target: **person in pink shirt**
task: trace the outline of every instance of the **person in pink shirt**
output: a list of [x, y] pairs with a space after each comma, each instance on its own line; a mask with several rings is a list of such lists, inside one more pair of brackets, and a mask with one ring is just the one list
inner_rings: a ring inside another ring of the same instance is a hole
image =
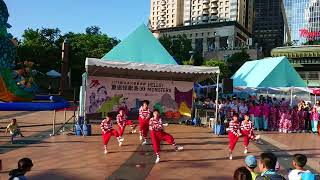
[[255, 107], [253, 102], [250, 102], [249, 105], [249, 112], [250, 118], [253, 122], [254, 120], [254, 115]]
[[262, 119], [261, 120], [262, 116], [262, 107], [264, 107], [260, 104], [256, 104], [254, 111], [254, 129], [260, 130], [261, 127], [262, 129], [261, 125]]
[[299, 129], [299, 119], [298, 108], [299, 107], [295, 106], [292, 111], [292, 115], [291, 119], [292, 123], [292, 129], [290, 129], [294, 132], [297, 132]]
[[291, 131], [292, 126], [291, 121], [291, 114], [292, 114], [290, 110], [288, 109], [286, 109], [286, 110], [282, 112], [279, 126], [279, 132], [290, 133]]
[[319, 114], [317, 110], [317, 108], [315, 105], [312, 109], [311, 114], [311, 123], [312, 131], [313, 133], [317, 133], [318, 130], [317, 129], [319, 118]]
[[278, 115], [279, 112], [276, 106], [274, 105], [276, 104], [273, 104], [270, 110], [269, 123], [269, 129], [272, 131], [276, 131], [278, 130], [278, 126], [279, 122]]
[[268, 129], [268, 124], [270, 112], [270, 107], [269, 105], [265, 100], [263, 106], [263, 110], [262, 115], [263, 113], [262, 126], [263, 130], [267, 131]]

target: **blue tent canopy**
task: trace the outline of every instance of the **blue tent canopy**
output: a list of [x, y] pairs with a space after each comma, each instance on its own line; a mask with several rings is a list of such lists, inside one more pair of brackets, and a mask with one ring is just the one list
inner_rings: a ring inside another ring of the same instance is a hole
[[233, 86], [236, 87], [265, 88], [276, 87], [307, 87], [306, 83], [303, 80], [300, 76], [292, 66], [286, 57], [278, 57], [274, 58], [265, 58], [265, 59], [246, 62], [232, 77], [233, 81]]
[[139, 63], [150, 64], [166, 64], [177, 65], [177, 62], [175, 60], [167, 51], [161, 44], [153, 35], [146, 25], [143, 24], [140, 26], [125, 39], [122, 41], [103, 57], [102, 56], [102, 60], [108, 61], [127, 62]]

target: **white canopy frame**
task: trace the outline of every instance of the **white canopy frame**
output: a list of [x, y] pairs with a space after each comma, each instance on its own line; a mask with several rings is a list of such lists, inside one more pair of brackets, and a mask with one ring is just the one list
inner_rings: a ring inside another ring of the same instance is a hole
[[[133, 79], [133, 78], [146, 79], [168, 80], [177, 81], [183, 81], [196, 82], [210, 78], [216, 77], [216, 102], [218, 102], [219, 94], [219, 79], [220, 71], [219, 67], [190, 66], [188, 65], [170, 65], [148, 64], [129, 62], [106, 61], [94, 58], [87, 58], [85, 63], [86, 71], [86, 77], [91, 76], [96, 76], [113, 77]], [[216, 122], [218, 117], [218, 108], [216, 104], [215, 114]], [[84, 93], [83, 102], [81, 106], [85, 107], [86, 92]], [[86, 91], [86, 84], [82, 84], [83, 91]], [[85, 112], [81, 113], [85, 116]], [[84, 109], [83, 107], [79, 109]]]

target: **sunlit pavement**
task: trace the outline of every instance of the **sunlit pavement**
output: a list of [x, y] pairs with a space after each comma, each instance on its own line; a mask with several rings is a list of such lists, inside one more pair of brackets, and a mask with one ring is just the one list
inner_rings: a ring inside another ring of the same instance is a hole
[[[16, 117], [21, 126], [43, 124], [43, 126], [34, 126], [21, 128], [27, 137], [22, 139], [18, 138], [16, 144], [11, 145], [9, 142], [9, 136], [4, 136], [1, 131], [0, 148], [3, 170], [0, 175], [0, 179], [7, 179], [8, 171], [16, 167], [16, 162], [23, 157], [30, 157], [34, 162], [34, 166], [31, 172], [27, 173], [30, 179], [107, 179], [148, 179], [152, 180], [159, 179], [231, 179], [234, 171], [238, 167], [243, 165], [243, 160], [245, 156], [243, 153], [243, 138], [237, 145], [234, 154], [234, 160], [228, 160], [228, 141], [227, 136], [216, 136], [207, 128], [178, 125], [170, 125], [165, 130], [173, 135], [177, 143], [184, 146], [184, 150], [180, 152], [175, 152], [170, 145], [163, 145], [161, 153], [161, 162], [158, 164], [154, 164], [155, 157], [152, 149], [152, 145], [141, 146], [138, 138], [138, 134], [128, 134], [128, 130], [124, 136], [125, 140], [123, 146], [119, 147], [115, 139], [111, 139], [108, 148], [109, 153], [104, 156], [102, 141], [98, 124], [93, 126], [93, 136], [81, 137], [64, 135], [48, 136], [51, 132], [52, 112], [42, 112], [28, 113], [24, 114], [20, 112]], [[257, 145], [252, 142], [249, 146], [249, 153], [258, 156], [262, 151], [267, 150], [271, 151], [279, 155], [283, 174], [289, 166], [290, 155], [298, 152], [307, 154], [309, 160], [308, 165], [315, 170], [320, 171], [320, 151], [319, 147], [320, 141], [320, 136], [309, 134], [291, 134], [263, 133], [262, 138], [265, 143], [264, 145]], [[0, 114], [0, 119], [1, 127], [5, 127], [7, 123], [15, 114]], [[63, 112], [57, 113], [57, 123], [63, 122]], [[67, 116], [70, 117], [73, 112], [68, 112]]]

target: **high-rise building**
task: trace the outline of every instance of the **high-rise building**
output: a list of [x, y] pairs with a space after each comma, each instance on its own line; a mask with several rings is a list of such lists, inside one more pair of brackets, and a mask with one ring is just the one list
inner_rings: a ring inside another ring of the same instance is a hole
[[269, 56], [272, 49], [276, 47], [282, 46], [284, 43], [284, 14], [282, 10], [282, 0], [255, 0], [255, 14], [254, 33], [253, 31], [254, 39], [254, 43], [257, 43], [260, 48], [261, 46], [265, 56]]
[[284, 2], [285, 12], [288, 25], [288, 31], [290, 32], [289, 36], [285, 36], [285, 41], [290, 41], [297, 45], [304, 43], [308, 40], [320, 39], [320, 8], [319, 3], [320, 5], [320, 0], [283, 0]]
[[151, 0], [150, 13], [150, 24], [152, 29], [158, 29], [162, 28], [175, 27], [183, 25], [183, 6], [184, 0]]
[[254, 0], [151, 0], [151, 4], [150, 19], [152, 29], [158, 29], [172, 27], [193, 25], [227, 21], [236, 21], [251, 33], [253, 29], [254, 11]]

